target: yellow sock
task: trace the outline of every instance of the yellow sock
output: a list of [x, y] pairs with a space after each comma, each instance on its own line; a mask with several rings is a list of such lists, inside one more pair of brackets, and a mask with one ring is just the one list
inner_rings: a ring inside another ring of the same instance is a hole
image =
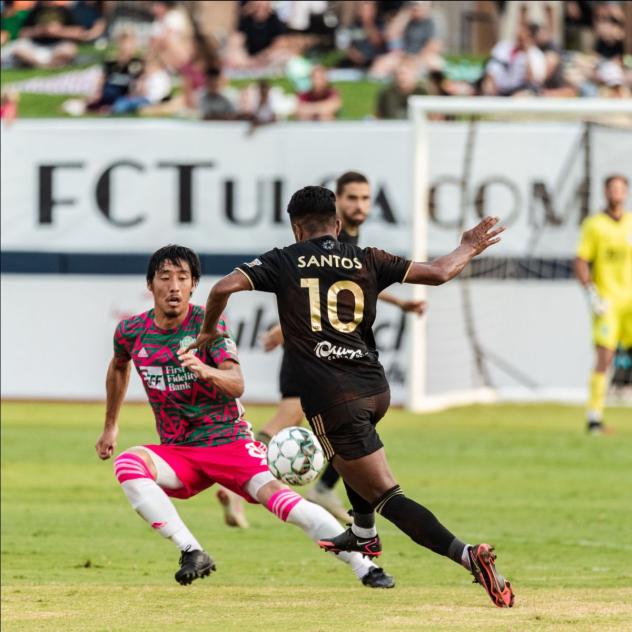
[[588, 403], [588, 414], [590, 418], [597, 421], [602, 419], [605, 401], [607, 382], [605, 373], [593, 372], [590, 381], [590, 395]]

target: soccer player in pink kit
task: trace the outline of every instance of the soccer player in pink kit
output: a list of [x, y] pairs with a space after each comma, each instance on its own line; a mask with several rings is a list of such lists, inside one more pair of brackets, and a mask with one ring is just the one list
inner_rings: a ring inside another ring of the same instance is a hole
[[[260, 503], [282, 520], [301, 527], [314, 542], [343, 533], [339, 523], [324, 509], [308, 501], [274, 478], [267, 467], [265, 446], [254, 439], [239, 399], [245, 389], [235, 344], [223, 319], [217, 327], [222, 336], [202, 351], [182, 353], [198, 336], [204, 317], [204, 309], [189, 303], [200, 276], [200, 264], [197, 256], [191, 249], [170, 245], [159, 250], [149, 259], [147, 285], [154, 298], [154, 308], [120, 322], [114, 335], [114, 355], [108, 368], [106, 384], [107, 399], [104, 429], [95, 446], [98, 456], [105, 460], [113, 456], [117, 444], [119, 412], [127, 390], [132, 361], [139, 373], [155, 416], [160, 444], [131, 447], [114, 459], [115, 475], [132, 506], [156, 531], [173, 542], [181, 551], [180, 566], [174, 578], [183, 586], [214, 571], [216, 564], [180, 518], [169, 496], [187, 499], [217, 483], [254, 503]], [[363, 584], [370, 587], [389, 588], [395, 584], [393, 578], [359, 553], [346, 552], [337, 554], [338, 559], [349, 564]]]

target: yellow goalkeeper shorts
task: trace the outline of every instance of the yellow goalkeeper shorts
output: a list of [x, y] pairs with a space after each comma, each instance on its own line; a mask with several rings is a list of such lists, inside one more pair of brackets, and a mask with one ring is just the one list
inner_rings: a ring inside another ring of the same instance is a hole
[[615, 350], [620, 343], [624, 348], [632, 348], [632, 304], [620, 305], [609, 303], [607, 310], [602, 316], [593, 316], [593, 338], [594, 344], [611, 350]]

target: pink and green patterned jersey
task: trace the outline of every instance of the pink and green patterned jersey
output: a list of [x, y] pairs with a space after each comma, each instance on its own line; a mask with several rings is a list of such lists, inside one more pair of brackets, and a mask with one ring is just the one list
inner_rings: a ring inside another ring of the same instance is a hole
[[[188, 315], [179, 327], [167, 330], [155, 325], [153, 309], [121, 321], [116, 329], [114, 337], [114, 350], [116, 362], [123, 363], [132, 360], [141, 378], [156, 420], [156, 427], [162, 444], [172, 444], [192, 446], [215, 446], [227, 444], [238, 439], [251, 438], [250, 426], [243, 417], [244, 411], [239, 400], [225, 395], [206, 382], [200, 380], [189, 370], [181, 366], [177, 353], [180, 348], [187, 346], [195, 340], [201, 328], [204, 317], [204, 310], [198, 306], [189, 305]], [[197, 352], [202, 361], [213, 367], [217, 367], [227, 360], [238, 362], [236, 344], [230, 336], [225, 321], [221, 319], [218, 328], [224, 336], [215, 341], [212, 346]]]

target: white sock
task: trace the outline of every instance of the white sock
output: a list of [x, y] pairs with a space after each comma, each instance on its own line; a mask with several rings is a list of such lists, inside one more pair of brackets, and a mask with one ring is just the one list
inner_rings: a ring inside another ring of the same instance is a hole
[[159, 485], [149, 478], [137, 478], [122, 482], [121, 486], [132, 506], [142, 518], [164, 537], [172, 540], [181, 551], [192, 550], [202, 550], [202, 546], [191, 533], [179, 516], [172, 502]]
[[354, 534], [360, 538], [371, 538], [377, 536], [377, 530], [375, 525], [369, 528], [364, 527], [360, 527], [352, 523], [351, 529]]
[[[330, 538], [338, 535], [344, 531], [337, 520], [323, 508], [313, 503], [303, 499], [292, 508], [287, 517], [287, 522], [298, 526], [306, 532], [315, 543], [324, 538]], [[376, 566], [373, 562], [363, 557], [359, 552], [341, 552], [333, 555], [342, 562], [350, 565], [356, 576], [360, 579], [366, 575], [370, 569]]]
[[345, 552], [337, 553], [337, 557], [342, 561], [349, 564], [352, 568], [357, 578], [361, 579], [373, 568], [378, 568], [376, 564], [369, 559], [358, 552]]

